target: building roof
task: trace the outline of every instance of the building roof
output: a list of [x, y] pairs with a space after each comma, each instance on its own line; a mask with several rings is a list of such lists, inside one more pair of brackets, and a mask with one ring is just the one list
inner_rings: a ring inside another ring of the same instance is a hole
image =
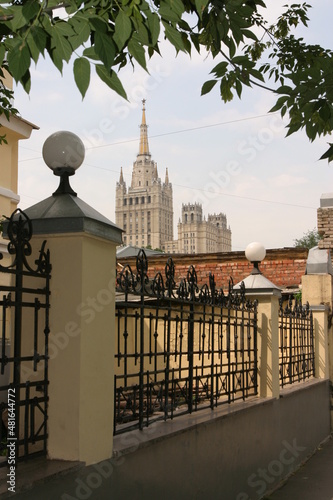
[[67, 193], [66, 194], [54, 195], [40, 202], [25, 210], [26, 215], [32, 220], [34, 234], [52, 234], [57, 233], [80, 232], [84, 231], [93, 235], [98, 236], [120, 243], [121, 239], [122, 230], [112, 222], [78, 197]]
[[[130, 245], [125, 245], [127, 246], [121, 246], [117, 247], [117, 249], [116, 253], [117, 259], [121, 258], [130, 257], [136, 257], [141, 249], [142, 248]], [[144, 249], [146, 256], [158, 255], [165, 254], [162, 251], [145, 248]]]

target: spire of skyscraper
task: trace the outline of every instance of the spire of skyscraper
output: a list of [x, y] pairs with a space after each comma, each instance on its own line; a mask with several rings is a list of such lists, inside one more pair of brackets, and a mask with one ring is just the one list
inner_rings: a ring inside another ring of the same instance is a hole
[[140, 138], [139, 155], [149, 155], [148, 136], [147, 130], [148, 126], [146, 125], [145, 104], [146, 100], [144, 98], [142, 101], [143, 106], [142, 111], [142, 121], [140, 127]]

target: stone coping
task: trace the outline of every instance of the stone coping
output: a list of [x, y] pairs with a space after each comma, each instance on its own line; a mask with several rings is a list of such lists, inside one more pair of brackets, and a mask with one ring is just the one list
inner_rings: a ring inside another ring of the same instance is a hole
[[[270, 403], [276, 399], [272, 397], [265, 398], [258, 396], [253, 396], [244, 401], [237, 401], [230, 404], [224, 404], [214, 409], [206, 408], [190, 414], [186, 414], [175, 418], [173, 420], [161, 421], [156, 422], [147, 427], [142, 432], [138, 429], [116, 435], [113, 442], [113, 457], [120, 457], [135, 452], [138, 448], [142, 448], [193, 429], [200, 425], [208, 425], [213, 423], [220, 419], [229, 418], [240, 412], [248, 411], [255, 407], [266, 405]], [[327, 383], [327, 379], [320, 379], [314, 378], [293, 385], [287, 388], [280, 389], [280, 398], [290, 396], [300, 391], [306, 390], [320, 384]]]

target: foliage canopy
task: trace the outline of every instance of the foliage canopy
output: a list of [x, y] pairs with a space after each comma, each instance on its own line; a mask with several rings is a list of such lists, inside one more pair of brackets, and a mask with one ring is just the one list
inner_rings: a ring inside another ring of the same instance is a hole
[[310, 249], [316, 246], [318, 246], [318, 243], [322, 237], [319, 234], [316, 228], [312, 229], [314, 230], [309, 230], [305, 233], [303, 235], [300, 239], [295, 239], [294, 242], [294, 246], [300, 248], [306, 248]]
[[[266, 3], [262, 0], [65, 0], [0, 0], [0, 78], [4, 68], [29, 92], [31, 85], [30, 65], [38, 62], [39, 57], [48, 55], [61, 73], [64, 62], [68, 63], [73, 56], [73, 69], [76, 85], [84, 98], [89, 86], [92, 66], [103, 81], [113, 90], [126, 99], [126, 93], [118, 75], [122, 67], [137, 63], [147, 70], [147, 59], [160, 52], [159, 48], [162, 38], [166, 39], [176, 50], [191, 54], [192, 50], [209, 52], [217, 62], [211, 73], [211, 78], [202, 85], [202, 96], [218, 84], [222, 101], [229, 102], [236, 94], [240, 99], [244, 86], [260, 85], [275, 93], [277, 98], [275, 106], [269, 111], [280, 111], [282, 116], [288, 116], [287, 136], [303, 128], [311, 141], [333, 131], [333, 75], [332, 52], [317, 45], [308, 45], [300, 38], [296, 38], [294, 31], [299, 25], [307, 26], [310, 6], [305, 3], [285, 6], [283, 12], [273, 25], [268, 24], [264, 16]], [[0, 80], [0, 112], [8, 116], [16, 112], [11, 103], [11, 93]], [[333, 144], [321, 157], [333, 160]], [[271, 88], [266, 87], [268, 81], [273, 82]]]

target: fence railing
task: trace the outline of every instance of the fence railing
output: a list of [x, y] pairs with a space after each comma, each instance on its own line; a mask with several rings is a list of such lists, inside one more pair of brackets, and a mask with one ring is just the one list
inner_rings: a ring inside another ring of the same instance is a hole
[[148, 276], [148, 264], [144, 251], [140, 251], [136, 263], [136, 273], [128, 266], [123, 268], [117, 279], [116, 321], [115, 406], [115, 433], [123, 432], [134, 427], [142, 428], [159, 419], [167, 419], [208, 407], [212, 408], [257, 394], [257, 311], [256, 304], [245, 299], [244, 287], [239, 291], [234, 291], [230, 282], [228, 295], [216, 290], [214, 277], [210, 275], [209, 284], [198, 288], [195, 269], [190, 265], [186, 278], [176, 285], [173, 261], [169, 258], [165, 267], [165, 278], [159, 272], [151, 281]]
[[283, 298], [280, 299], [279, 322], [279, 347], [280, 385], [292, 384], [315, 376], [314, 330], [313, 329], [313, 316], [308, 303], [305, 307], [296, 299], [290, 296], [284, 304]]
[[26, 459], [34, 455], [46, 455], [47, 435], [48, 381], [48, 348], [51, 268], [49, 252], [43, 243], [39, 253], [39, 259], [31, 266], [27, 258], [32, 252], [30, 241], [32, 234], [32, 224], [28, 217], [18, 209], [5, 224], [9, 238], [8, 251], [13, 257], [13, 263], [7, 267], [0, 264], [0, 272], [8, 277], [6, 285], [0, 285], [0, 323], [1, 327], [0, 364], [0, 467], [7, 463], [15, 464], [18, 459]]

